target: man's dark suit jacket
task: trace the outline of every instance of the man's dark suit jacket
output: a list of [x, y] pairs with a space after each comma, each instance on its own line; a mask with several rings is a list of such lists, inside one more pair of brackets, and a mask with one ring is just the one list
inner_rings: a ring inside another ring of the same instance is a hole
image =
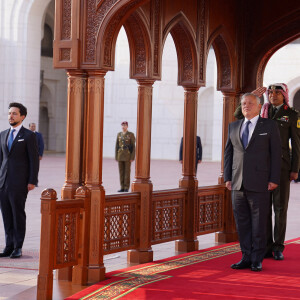
[[1, 148], [0, 153], [0, 188], [4, 187], [5, 179], [10, 188], [19, 189], [27, 189], [27, 185], [30, 184], [37, 185], [37, 180], [39, 168], [39, 161], [37, 144], [36, 135], [31, 131], [23, 127], [22, 126], [12, 144], [11, 151], [8, 151], [7, 140], [10, 130], [8, 129], [0, 133], [0, 144]]
[[39, 156], [43, 157], [41, 156], [43, 156], [44, 148], [44, 141], [41, 133], [40, 133], [36, 131], [35, 132], [37, 140], [38, 148]]
[[[202, 147], [201, 140], [199, 136], [197, 136], [196, 147], [196, 166], [199, 160], [202, 160]], [[181, 138], [180, 148], [179, 155], [179, 161], [182, 161], [183, 157], [183, 138]]]
[[224, 182], [231, 181], [232, 186], [232, 190], [240, 190], [242, 186], [249, 191], [260, 192], [264, 192], [268, 191], [268, 183], [271, 182], [276, 184], [280, 184], [281, 152], [281, 147], [279, 131], [276, 123], [272, 120], [259, 117], [254, 131], [246, 149], [244, 149], [240, 138], [240, 129], [243, 123], [244, 119], [229, 124], [229, 132], [224, 154]]

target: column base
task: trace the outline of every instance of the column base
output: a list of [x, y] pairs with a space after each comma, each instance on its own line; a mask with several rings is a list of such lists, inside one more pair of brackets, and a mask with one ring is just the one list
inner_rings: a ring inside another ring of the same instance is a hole
[[71, 281], [72, 279], [72, 267], [64, 267], [66, 268], [58, 269], [57, 272], [57, 279], [60, 280], [64, 280]]
[[218, 232], [216, 233], [215, 234], [215, 242], [222, 243], [226, 243], [238, 241], [238, 233], [236, 232], [228, 232], [230, 233], [222, 232]]
[[89, 266], [88, 269], [88, 282], [89, 284], [93, 284], [97, 282], [101, 281], [105, 279], [105, 267], [103, 266]]
[[61, 198], [64, 199], [74, 199], [75, 197], [75, 195], [77, 188], [81, 185], [77, 183], [65, 183], [62, 188], [61, 193]]
[[150, 249], [145, 251], [135, 250], [128, 250], [127, 253], [127, 262], [130, 263], [136, 263], [140, 264], [150, 262], [154, 261], [153, 260], [153, 251], [154, 250]]
[[197, 240], [192, 241], [180, 240], [176, 240], [175, 243], [175, 251], [180, 252], [188, 252], [197, 251], [199, 248], [199, 241]]

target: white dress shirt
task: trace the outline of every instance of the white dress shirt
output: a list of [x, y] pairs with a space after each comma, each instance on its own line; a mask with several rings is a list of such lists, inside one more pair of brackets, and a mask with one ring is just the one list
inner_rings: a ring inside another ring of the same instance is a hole
[[22, 127], [22, 124], [18, 126], [14, 128], [15, 127], [11, 127], [8, 137], [7, 142], [7, 146], [8, 144], [9, 137], [11, 130], [15, 129], [14, 133], [13, 134], [13, 140], [14, 140], [19, 132], [19, 131]]
[[259, 115], [257, 115], [257, 116], [249, 120], [246, 117], [241, 127], [240, 133], [240, 137], [242, 140], [242, 135], [245, 129], [246, 125], [247, 122], [250, 121], [250, 123], [248, 127], [249, 129], [248, 142], [248, 144], [251, 138], [256, 125], [259, 117]]

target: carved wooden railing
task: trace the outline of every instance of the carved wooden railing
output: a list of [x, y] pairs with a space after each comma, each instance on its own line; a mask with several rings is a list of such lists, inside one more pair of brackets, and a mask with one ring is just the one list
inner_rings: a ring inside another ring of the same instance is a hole
[[[41, 214], [42, 212], [41, 235], [40, 262], [38, 280], [38, 299], [51, 299], [52, 295], [53, 275], [53, 270], [72, 266], [72, 283], [86, 285], [88, 278], [89, 237], [90, 193], [86, 187], [79, 187], [76, 192], [75, 199], [57, 201], [56, 191], [49, 189], [42, 192]], [[104, 254], [108, 254], [137, 248], [139, 239], [140, 209], [141, 204], [140, 193], [127, 193], [125, 194], [109, 195], [105, 197], [104, 218], [104, 239], [103, 246]], [[183, 238], [184, 230], [185, 205], [188, 189], [180, 188], [170, 190], [156, 191], [152, 193], [151, 206], [151, 226], [149, 230], [151, 234], [151, 244], [158, 244]], [[195, 213], [196, 221], [195, 231], [196, 235], [200, 235], [220, 231], [224, 228], [224, 207], [225, 189], [224, 185], [198, 188], [197, 204]]]
[[114, 195], [109, 195], [105, 197], [104, 220], [104, 254], [107, 254], [131, 249], [136, 248], [138, 235], [139, 221], [138, 217], [139, 213], [140, 201], [140, 193], [128, 193], [130, 194]]
[[43, 191], [41, 199], [41, 226], [40, 253], [39, 270], [37, 292], [37, 299], [41, 300], [48, 299], [52, 299], [53, 279], [53, 270], [58, 269], [75, 266], [73, 269], [72, 280], [74, 284], [87, 284], [87, 267], [88, 249], [89, 227], [90, 198], [88, 189], [83, 187], [79, 187], [76, 192], [75, 199], [58, 201], [56, 191], [52, 189], [48, 189]]

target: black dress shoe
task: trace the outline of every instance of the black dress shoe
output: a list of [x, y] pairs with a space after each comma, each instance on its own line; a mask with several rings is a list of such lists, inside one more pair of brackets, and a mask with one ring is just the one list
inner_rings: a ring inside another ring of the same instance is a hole
[[20, 258], [22, 255], [22, 249], [20, 248], [15, 248], [12, 253], [11, 252], [10, 258]]
[[120, 190], [117, 191], [119, 192], [124, 192], [124, 189], [120, 189]]
[[124, 189], [124, 192], [128, 192], [128, 189]]
[[283, 253], [280, 251], [274, 251], [274, 259], [277, 260], [283, 260], [284, 258]]
[[231, 266], [232, 269], [243, 269], [250, 268], [251, 264], [251, 261], [245, 260], [242, 259], [240, 262], [233, 264]]
[[264, 258], [273, 258], [273, 254], [272, 251], [268, 251], [267, 253], [266, 251]]
[[255, 262], [251, 264], [251, 270], [254, 271], [259, 272], [257, 271], [262, 271], [262, 263], [260, 262]]
[[14, 249], [12, 248], [5, 247], [3, 250], [4, 251], [0, 253], [0, 257], [6, 257], [10, 256]]

